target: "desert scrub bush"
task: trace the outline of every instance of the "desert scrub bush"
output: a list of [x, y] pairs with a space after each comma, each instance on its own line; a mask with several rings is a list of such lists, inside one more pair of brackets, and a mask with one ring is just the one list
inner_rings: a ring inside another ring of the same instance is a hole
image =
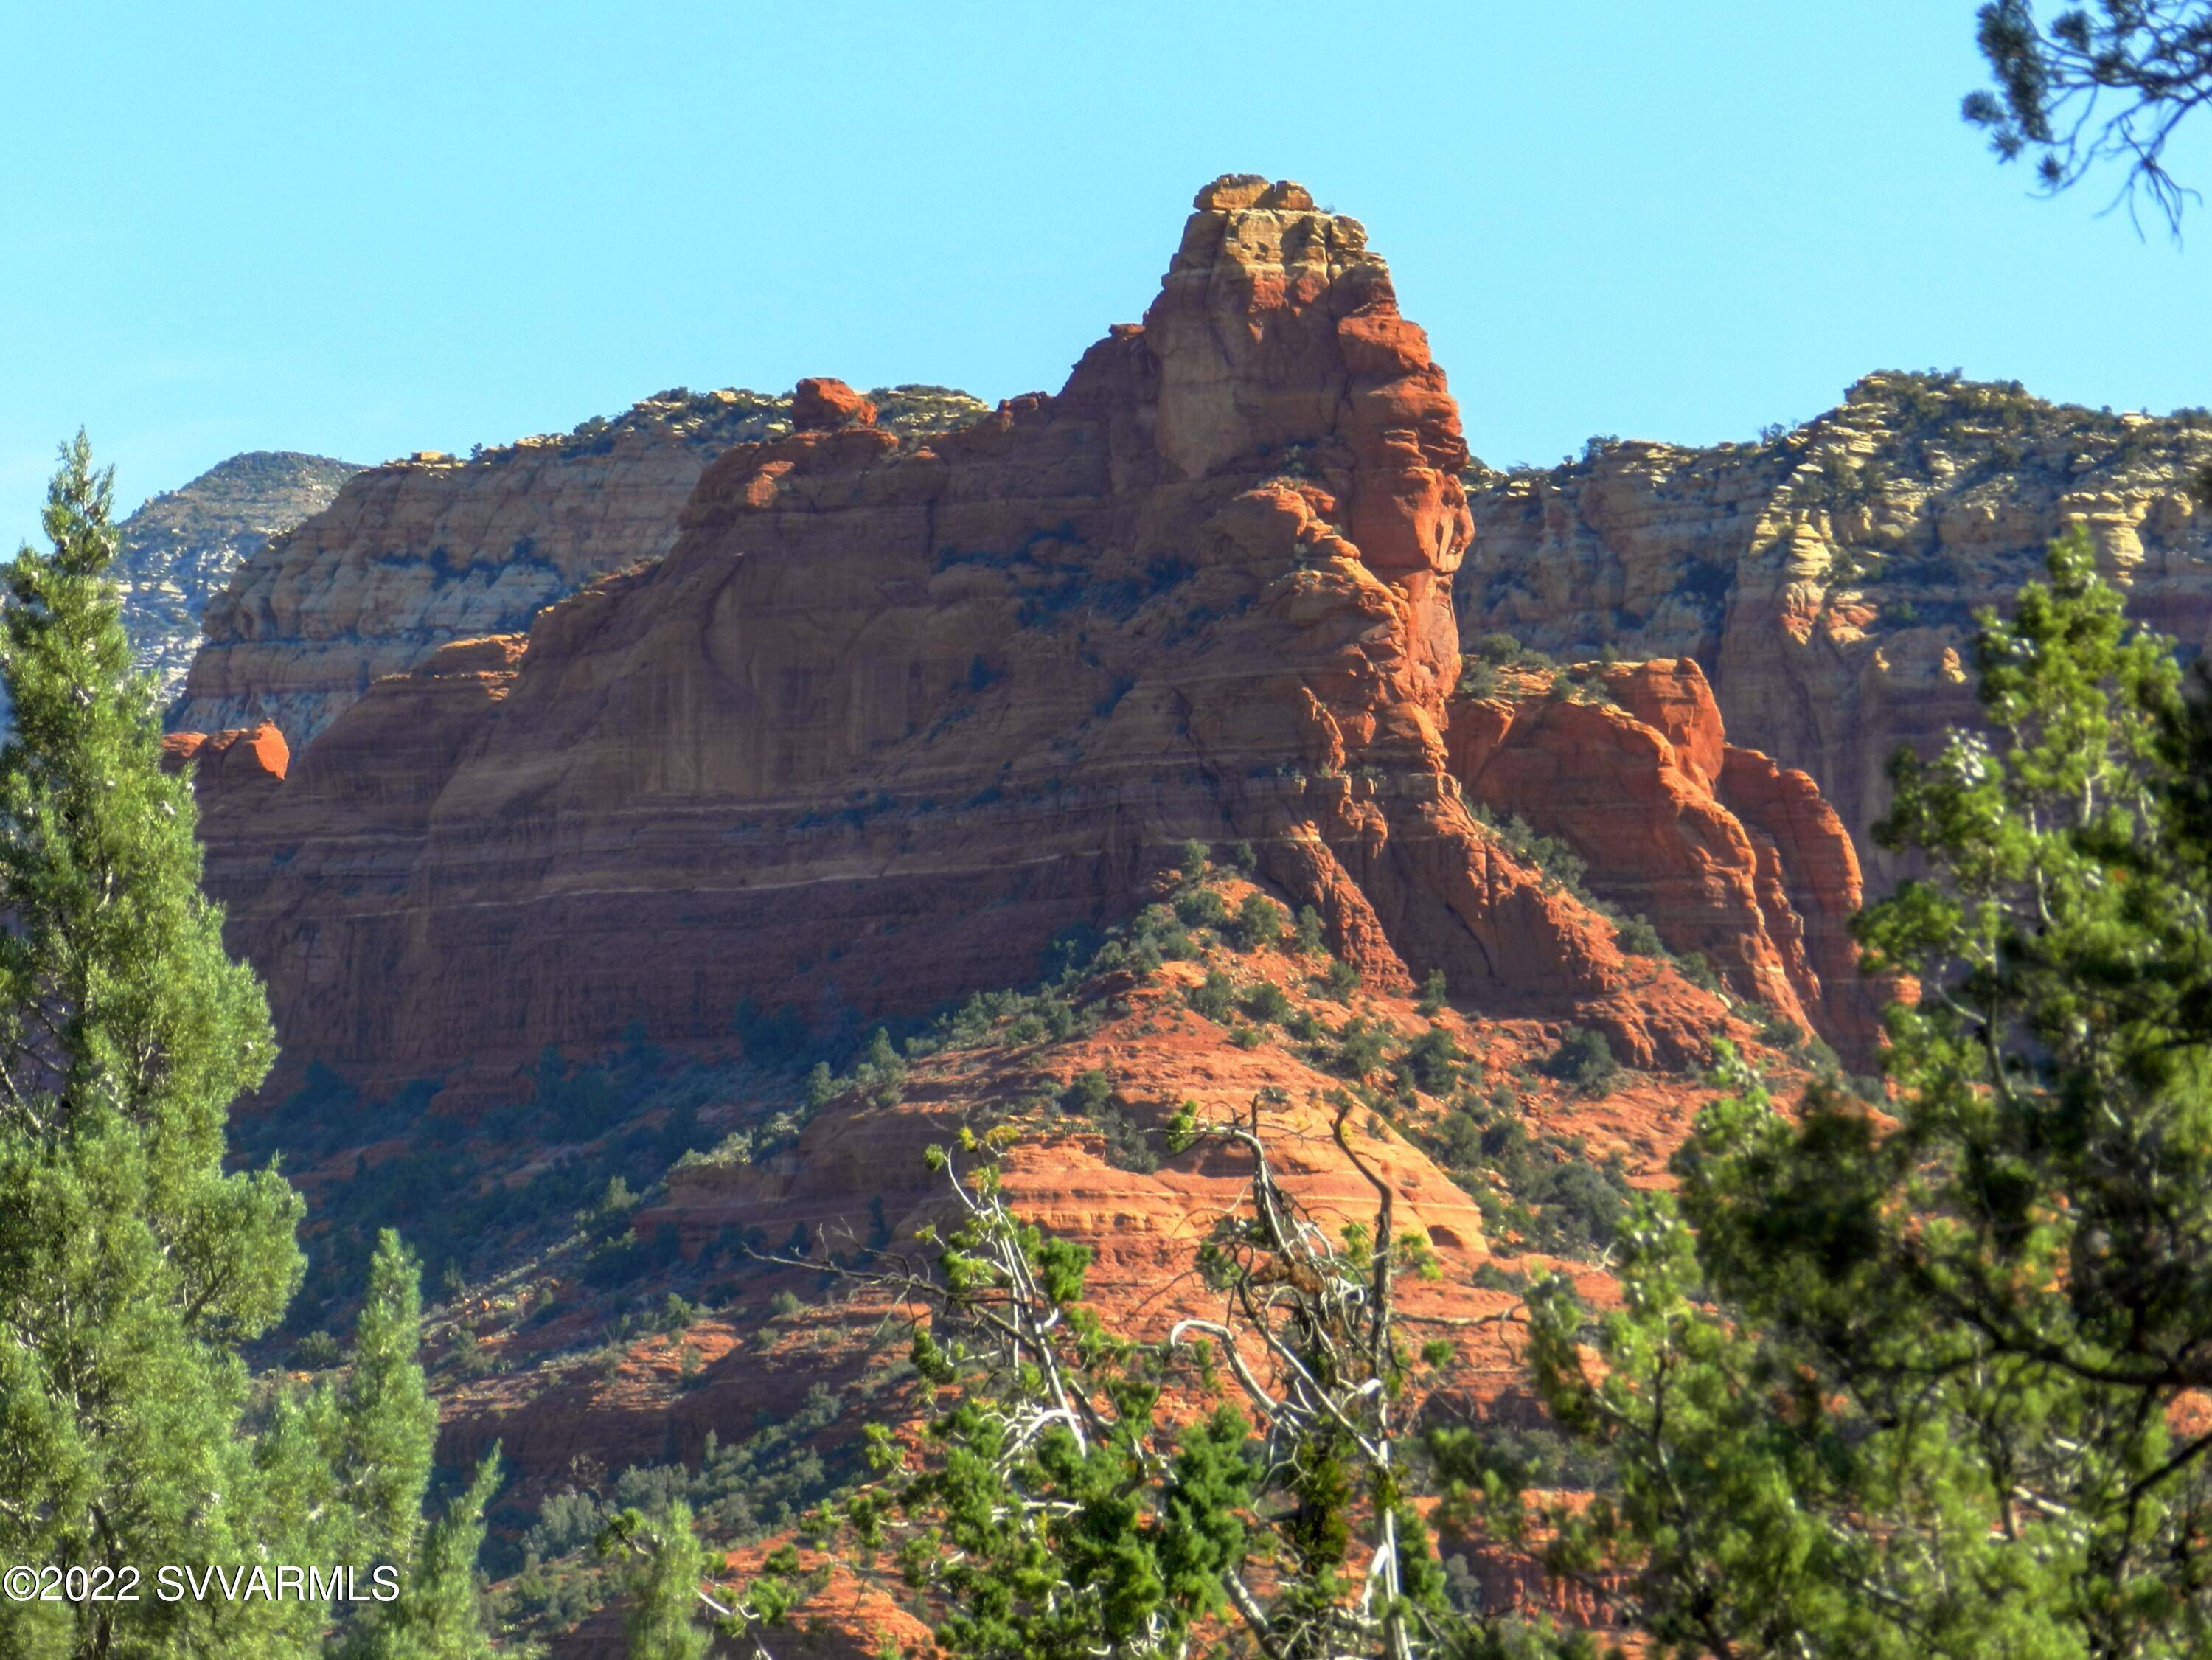
[[1339, 1031], [1330, 1063], [1333, 1069], [1346, 1078], [1363, 1079], [1382, 1068], [1395, 1049], [1395, 1038], [1387, 1027], [1356, 1016]]
[[1513, 634], [1500, 630], [1486, 633], [1474, 642], [1474, 653], [1481, 662], [1498, 666], [1528, 665], [1548, 666], [1550, 660], [1547, 654], [1527, 648]]
[[1655, 927], [1642, 915], [1626, 917], [1615, 925], [1614, 933], [1616, 945], [1625, 954], [1646, 958], [1664, 958], [1668, 953], [1664, 943]]
[[1591, 1160], [1577, 1139], [1553, 1145], [1553, 1157], [1533, 1158], [1520, 1195], [1537, 1218], [1537, 1237], [1547, 1249], [1569, 1256], [1588, 1256], [1613, 1245], [1625, 1215], [1631, 1189], [1617, 1157], [1601, 1164]]
[[1184, 842], [1180, 850], [1176, 874], [1181, 884], [1187, 887], [1194, 887], [1203, 882], [1209, 868], [1209, 850], [1205, 843], [1194, 839]]
[[853, 1073], [855, 1085], [862, 1090], [872, 1104], [884, 1108], [895, 1107], [901, 1103], [907, 1071], [906, 1062], [891, 1042], [887, 1029], [879, 1026], [871, 1037]]
[[1198, 955], [1198, 947], [1171, 908], [1155, 903], [1142, 910], [1132, 923], [1132, 934], [1139, 951], [1149, 950], [1160, 960], [1188, 960]]
[[1174, 914], [1182, 923], [1191, 928], [1206, 927], [1219, 930], [1226, 928], [1230, 921], [1230, 913], [1225, 902], [1218, 891], [1207, 887], [1194, 887], [1177, 896], [1173, 905]]
[[1293, 942], [1295, 950], [1300, 954], [1310, 956], [1325, 955], [1327, 951], [1322, 921], [1317, 910], [1310, 904], [1301, 906], [1296, 917]]
[[1470, 1283], [1479, 1289], [1518, 1294], [1526, 1289], [1528, 1281], [1525, 1273], [1504, 1269], [1493, 1260], [1486, 1259], [1477, 1266], [1470, 1276]]
[[1077, 1074], [1061, 1091], [1059, 1100], [1063, 1110], [1073, 1115], [1088, 1117], [1095, 1115], [1107, 1107], [1112, 1091], [1110, 1077], [1103, 1069], [1093, 1068]]
[[1247, 1016], [1254, 1021], [1284, 1025], [1293, 1014], [1293, 1006], [1286, 994], [1272, 982], [1261, 982], [1248, 991], [1242, 1000], [1241, 1006]]
[[1358, 970], [1340, 959], [1333, 959], [1316, 983], [1321, 991], [1340, 1003], [1347, 1001], [1352, 993], [1360, 985], [1360, 976]]
[[1141, 1174], [1157, 1172], [1162, 1159], [1155, 1144], [1156, 1135], [1110, 1106], [1097, 1112], [1091, 1121], [1103, 1141], [1103, 1158], [1114, 1168]]
[[1795, 1053], [1806, 1043], [1807, 1034], [1798, 1024], [1782, 1012], [1762, 1007], [1757, 1012], [1756, 1026], [1759, 1041], [1770, 1047], [1784, 1053]]
[[1264, 895], [1255, 891], [1247, 895], [1237, 909], [1231, 932], [1232, 941], [1240, 950], [1249, 952], [1274, 947], [1282, 939], [1288, 920], [1282, 908]]
[[1676, 959], [1676, 966], [1686, 980], [1702, 988], [1717, 994], [1723, 994], [1724, 988], [1719, 976], [1704, 953], [1692, 952], [1683, 954]]
[[[1511, 1090], [1502, 1086], [1486, 1100], [1470, 1099], [1440, 1117], [1416, 1137], [1482, 1211], [1487, 1226], [1516, 1234], [1530, 1248], [1570, 1256], [1584, 1256], [1611, 1245], [1626, 1212], [1630, 1189], [1618, 1158], [1595, 1164], [1581, 1139], [1531, 1135]], [[1489, 1283], [1489, 1288], [1521, 1290], [1522, 1282]], [[1503, 1185], [1507, 1198], [1502, 1202], [1492, 1177]]]
[[1474, 807], [1475, 818], [1500, 836], [1509, 848], [1535, 867], [1547, 889], [1563, 888], [1588, 902], [1590, 897], [1583, 885], [1588, 865], [1562, 838], [1540, 834], [1517, 813], [1501, 820], [1488, 807], [1479, 805]]
[[1465, 1054], [1444, 1030], [1432, 1026], [1411, 1041], [1400, 1057], [1400, 1065], [1414, 1086], [1431, 1095], [1445, 1095], [1459, 1085]]
[[1186, 1000], [1195, 1011], [1213, 1022], [1225, 1022], [1234, 1004], [1236, 994], [1235, 984], [1224, 971], [1216, 968], [1209, 970], [1204, 980], [1186, 993]]
[[1601, 1096], [1607, 1092], [1618, 1080], [1620, 1067], [1604, 1033], [1587, 1027], [1571, 1026], [1566, 1029], [1556, 1049], [1542, 1066], [1546, 1073], [1586, 1096]]
[[1447, 979], [1443, 970], [1439, 969], [1431, 971], [1424, 981], [1420, 995], [1416, 1005], [1417, 1012], [1423, 1016], [1432, 1018], [1442, 1011], [1448, 1001], [1449, 989]]

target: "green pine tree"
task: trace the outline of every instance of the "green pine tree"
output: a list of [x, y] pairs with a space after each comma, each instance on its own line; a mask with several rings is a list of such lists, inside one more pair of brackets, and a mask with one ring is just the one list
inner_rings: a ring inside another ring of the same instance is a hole
[[[146, 685], [133, 674], [109, 567], [116, 550], [108, 474], [95, 474], [82, 435], [64, 449], [43, 514], [49, 550], [24, 549], [7, 569], [0, 669], [13, 704], [14, 736], [0, 751], [0, 1561], [91, 1570], [305, 1560], [301, 1502], [314, 1487], [315, 1440], [292, 1415], [257, 1436], [248, 1417], [249, 1379], [235, 1348], [276, 1323], [300, 1279], [299, 1197], [273, 1171], [227, 1174], [222, 1166], [228, 1105], [264, 1078], [274, 1052], [259, 983], [223, 952], [218, 909], [203, 897], [190, 785], [158, 768], [159, 727]], [[141, 1601], [0, 1605], [0, 1651], [12, 1655], [296, 1654], [311, 1643], [322, 1613], [299, 1603], [161, 1602], [143, 1584]]]
[[266, 1005], [252, 972], [224, 954], [219, 911], [202, 897], [191, 786], [159, 769], [159, 725], [120, 626], [108, 476], [94, 472], [82, 435], [65, 449], [44, 514], [51, 550], [24, 550], [9, 569], [0, 656], [16, 729], [0, 757], [0, 1562], [106, 1575], [119, 1591], [131, 1569], [392, 1564], [406, 1587], [398, 1603], [330, 1633], [331, 1610], [304, 1601], [163, 1600], [142, 1579], [137, 1600], [0, 1602], [0, 1652], [11, 1657], [303, 1656], [331, 1641], [343, 1653], [429, 1660], [485, 1654], [473, 1565], [496, 1465], [426, 1535], [422, 1517], [437, 1420], [419, 1366], [419, 1268], [394, 1233], [381, 1236], [342, 1385], [257, 1400], [236, 1348], [275, 1324], [298, 1282], [300, 1198], [276, 1173], [226, 1174], [222, 1165], [229, 1104], [264, 1078], [274, 1054]]
[[361, 1559], [410, 1563], [419, 1543], [436, 1428], [436, 1410], [428, 1394], [420, 1362], [420, 1273], [418, 1261], [388, 1228], [380, 1233], [347, 1377], [337, 1396], [336, 1470], [347, 1500], [346, 1512], [359, 1531], [352, 1548]]
[[635, 1600], [626, 1621], [630, 1660], [704, 1660], [713, 1639], [712, 1631], [700, 1621], [699, 1591], [707, 1574], [706, 1555], [693, 1530], [692, 1514], [687, 1504], [677, 1499], [651, 1530], [654, 1538], [638, 1560], [631, 1586]]
[[501, 1483], [497, 1450], [482, 1463], [470, 1488], [426, 1531], [422, 1512], [435, 1441], [436, 1417], [420, 1363], [420, 1273], [418, 1261], [392, 1230], [384, 1230], [374, 1256], [348, 1373], [342, 1386], [316, 1404], [331, 1475], [328, 1555], [363, 1566], [389, 1563], [401, 1572], [404, 1590], [396, 1603], [364, 1605], [331, 1646], [341, 1660], [472, 1660], [491, 1653], [475, 1576], [485, 1507]]
[[344, 1660], [489, 1660], [495, 1651], [486, 1633], [477, 1572], [477, 1558], [485, 1532], [484, 1510], [501, 1483], [500, 1462], [496, 1448], [480, 1466], [471, 1485], [423, 1535], [400, 1597], [383, 1616], [367, 1625], [360, 1639], [341, 1650]]
[[2184, 693], [2169, 643], [2130, 630], [2078, 532], [2052, 549], [2049, 581], [2027, 587], [2010, 621], [1984, 617], [1977, 652], [1989, 738], [1962, 733], [1931, 761], [1900, 757], [1886, 843], [1916, 853], [1924, 873], [1860, 921], [1875, 964], [1915, 973], [1918, 999], [1891, 1014], [1890, 1098], [1879, 1113], [1828, 1087], [1785, 1114], [1740, 1063], [1677, 1159], [1681, 1205], [1649, 1201], [1623, 1234], [1623, 1307], [1601, 1323], [1598, 1368], [1583, 1363], [1584, 1315], [1558, 1282], [1533, 1299], [1535, 1376], [1555, 1419], [1604, 1456], [1611, 1474], [1587, 1511], [1522, 1509], [1510, 1495], [1516, 1474], [1462, 1439], [1457, 1475], [1510, 1535], [1547, 1521], [1553, 1566], [1614, 1603], [1668, 1654], [1893, 1659], [2202, 1656], [2212, 1644], [2212, 1440], [2202, 1411], [2212, 1371], [2212, 716]]

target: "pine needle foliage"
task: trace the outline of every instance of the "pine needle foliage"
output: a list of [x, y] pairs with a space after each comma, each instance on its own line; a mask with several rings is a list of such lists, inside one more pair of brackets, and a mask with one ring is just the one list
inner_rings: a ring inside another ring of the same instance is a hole
[[31, 1660], [261, 1659], [323, 1653], [463, 1660], [484, 1650], [474, 1617], [413, 1622], [439, 1640], [391, 1646], [401, 1623], [377, 1610], [354, 1614], [306, 1596], [157, 1595], [156, 1569], [274, 1574], [279, 1567], [392, 1566], [416, 1592], [482, 1535], [466, 1505], [424, 1541], [422, 1514], [435, 1421], [419, 1365], [418, 1267], [394, 1235], [381, 1238], [344, 1377], [307, 1389], [250, 1377], [239, 1348], [276, 1325], [300, 1280], [301, 1200], [276, 1171], [224, 1169], [230, 1104], [262, 1081], [275, 1055], [269, 1013], [258, 980], [223, 951], [220, 910], [204, 897], [191, 782], [160, 768], [160, 728], [147, 683], [133, 672], [114, 582], [111, 483], [81, 435], [64, 448], [42, 515], [48, 547], [23, 549], [5, 570], [0, 662], [15, 727], [0, 752], [0, 1562], [59, 1576], [52, 1599], [0, 1600], [0, 1654]]
[[[15, 733], [0, 751], [0, 1559], [90, 1570], [280, 1560], [306, 1521], [289, 1501], [313, 1485], [316, 1450], [309, 1436], [246, 1432], [248, 1379], [234, 1347], [276, 1322], [302, 1271], [293, 1236], [301, 1201], [274, 1171], [228, 1174], [222, 1165], [228, 1104], [262, 1079], [274, 1055], [270, 1019], [258, 982], [223, 952], [218, 911], [202, 897], [190, 785], [158, 768], [159, 728], [145, 684], [134, 676], [109, 569], [116, 552], [110, 483], [82, 435], [65, 447], [42, 515], [49, 548], [25, 548], [7, 569], [0, 666], [14, 708]], [[301, 1604], [167, 1602], [143, 1601], [0, 1607], [0, 1651], [20, 1654], [296, 1653], [311, 1633]]]

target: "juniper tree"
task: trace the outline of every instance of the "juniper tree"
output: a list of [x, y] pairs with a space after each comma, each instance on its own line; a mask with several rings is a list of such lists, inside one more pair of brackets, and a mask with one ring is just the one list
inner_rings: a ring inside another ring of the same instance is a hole
[[346, 1377], [336, 1396], [336, 1471], [362, 1553], [384, 1561], [410, 1561], [420, 1539], [437, 1419], [420, 1364], [420, 1264], [392, 1230], [380, 1233]]
[[[482, 1462], [471, 1484], [423, 1534], [406, 1560], [407, 1572], [398, 1602], [378, 1607], [353, 1639], [337, 1650], [341, 1660], [490, 1660], [495, 1651], [486, 1633], [477, 1575], [477, 1560], [486, 1529], [483, 1511], [500, 1485], [500, 1460], [496, 1450]], [[522, 1652], [509, 1647], [510, 1657]]]
[[1587, 1511], [1520, 1505], [1513, 1475], [1466, 1438], [1451, 1448], [1473, 1509], [1525, 1542], [1549, 1527], [1548, 1559], [1674, 1654], [1752, 1657], [2157, 1657], [2203, 1654], [2212, 1639], [2212, 1444], [2201, 1406], [2212, 1378], [2212, 735], [2203, 702], [2185, 697], [2168, 643], [2130, 629], [2079, 532], [2052, 549], [2048, 582], [2028, 585], [2009, 621], [1984, 616], [1975, 650], [1989, 736], [1960, 733], [1932, 760], [1901, 756], [1884, 843], [1917, 854], [1925, 873], [1860, 919], [1873, 966], [1917, 975], [1917, 1000], [1891, 1012], [1890, 1099], [1881, 1112], [1820, 1085], [1786, 1114], [1739, 1062], [1676, 1160], [1681, 1205], [1647, 1200], [1622, 1235], [1622, 1306], [1597, 1327], [1597, 1365], [1584, 1364], [1585, 1315], [1556, 1280], [1534, 1297], [1534, 1376], [1556, 1420], [1606, 1457], [1611, 1477]]
[[[287, 1561], [289, 1496], [312, 1486], [313, 1437], [247, 1433], [248, 1377], [235, 1347], [275, 1323], [301, 1276], [298, 1195], [272, 1170], [231, 1174], [223, 1169], [225, 1119], [231, 1101], [261, 1081], [274, 1055], [269, 1015], [255, 976], [224, 954], [218, 910], [202, 897], [190, 786], [158, 768], [159, 728], [147, 685], [133, 674], [109, 568], [116, 550], [110, 475], [94, 472], [82, 435], [64, 450], [42, 514], [48, 549], [24, 548], [7, 569], [0, 657], [15, 730], [0, 753], [0, 1560], [90, 1569]], [[149, 1595], [136, 1603], [12, 1604], [0, 1609], [0, 1650], [31, 1654], [294, 1653], [319, 1613], [294, 1603], [165, 1602]]]
[[650, 1541], [637, 1557], [631, 1578], [632, 1604], [625, 1620], [630, 1660], [703, 1660], [714, 1639], [711, 1627], [702, 1623], [700, 1590], [707, 1568], [706, 1554], [695, 1535], [690, 1507], [681, 1500], [674, 1501], [653, 1527], [633, 1531], [633, 1538], [649, 1533]]
[[425, 1527], [424, 1500], [429, 1484], [437, 1419], [421, 1366], [420, 1265], [394, 1231], [380, 1232], [343, 1381], [308, 1405], [329, 1462], [331, 1499], [323, 1510], [322, 1547], [326, 1560], [393, 1566], [402, 1576], [398, 1602], [362, 1605], [329, 1645], [339, 1660], [476, 1660], [491, 1654], [475, 1578], [485, 1507], [500, 1484], [497, 1449], [482, 1462], [471, 1483], [438, 1520]]
[[[1376, 1195], [1372, 1220], [1328, 1231], [1279, 1185], [1258, 1120], [1200, 1125], [1188, 1107], [1170, 1127], [1170, 1148], [1210, 1140], [1251, 1171], [1246, 1195], [1203, 1248], [1200, 1270], [1220, 1299], [1218, 1316], [1184, 1319], [1158, 1344], [1120, 1335], [1085, 1297], [1088, 1251], [1017, 1217], [997, 1180], [1002, 1131], [931, 1152], [956, 1219], [929, 1262], [892, 1270], [832, 1271], [933, 1312], [915, 1335], [911, 1357], [933, 1408], [925, 1434], [906, 1444], [880, 1424], [867, 1431], [876, 1480], [805, 1523], [857, 1575], [885, 1577], [933, 1610], [938, 1652], [964, 1660], [1254, 1655], [1280, 1660], [1492, 1656], [1504, 1632], [1453, 1609], [1419, 1491], [1417, 1384], [1450, 1350], [1438, 1332], [1412, 1353], [1396, 1289], [1403, 1273], [1434, 1270], [1424, 1242], [1395, 1230], [1393, 1194], [1347, 1139], [1348, 1096], [1334, 1123], [1335, 1142]], [[757, 1578], [731, 1623], [763, 1653], [803, 1588], [788, 1561]]]
[[[0, 1562], [83, 1573], [120, 1593], [133, 1570], [393, 1563], [422, 1607], [482, 1532], [466, 1503], [424, 1541], [420, 1523], [435, 1421], [420, 1371], [416, 1265], [392, 1235], [380, 1241], [347, 1376], [337, 1388], [256, 1389], [239, 1349], [277, 1322], [301, 1276], [300, 1198], [276, 1171], [224, 1170], [228, 1110], [264, 1077], [275, 1053], [266, 1004], [252, 971], [224, 953], [219, 910], [203, 897], [191, 785], [159, 768], [160, 728], [146, 684], [134, 674], [112, 581], [112, 487], [81, 435], [65, 448], [43, 513], [48, 549], [24, 549], [6, 569], [0, 662], [15, 726], [0, 754]], [[368, 1625], [331, 1633], [328, 1608], [303, 1599], [163, 1598], [142, 1578], [137, 1600], [0, 1601], [0, 1653], [21, 1657], [297, 1656], [366, 1639]], [[392, 1653], [461, 1656], [477, 1649], [443, 1640]], [[444, 1614], [407, 1629], [464, 1632]]]

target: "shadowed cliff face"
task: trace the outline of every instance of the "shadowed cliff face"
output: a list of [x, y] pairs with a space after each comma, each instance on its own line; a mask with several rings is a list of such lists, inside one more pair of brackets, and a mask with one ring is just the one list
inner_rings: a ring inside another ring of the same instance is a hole
[[543, 1043], [604, 1043], [638, 1021], [659, 1040], [715, 1042], [744, 999], [822, 1024], [900, 1010], [1026, 977], [1055, 933], [1119, 913], [1185, 840], [1251, 842], [1266, 879], [1322, 913], [1334, 946], [1384, 987], [1440, 969], [1471, 1009], [1573, 1017], [1602, 1025], [1626, 1060], [1680, 1062], [1699, 1055], [1719, 1006], [1668, 970], [1625, 964], [1608, 922], [1542, 878], [1475, 820], [1452, 777], [1443, 735], [1459, 662], [1450, 581], [1470, 540], [1457, 408], [1357, 222], [1317, 211], [1299, 186], [1236, 177], [1202, 192], [1157, 301], [1085, 354], [1059, 395], [1016, 398], [973, 425], [933, 435], [888, 432], [844, 389], [817, 383], [787, 435], [728, 449], [700, 477], [667, 556], [585, 588], [541, 613], [522, 639], [449, 646], [410, 674], [379, 681], [297, 756], [282, 787], [246, 812], [210, 795], [210, 873], [241, 947], [269, 980], [288, 1056], [417, 1075], [532, 1055]]

